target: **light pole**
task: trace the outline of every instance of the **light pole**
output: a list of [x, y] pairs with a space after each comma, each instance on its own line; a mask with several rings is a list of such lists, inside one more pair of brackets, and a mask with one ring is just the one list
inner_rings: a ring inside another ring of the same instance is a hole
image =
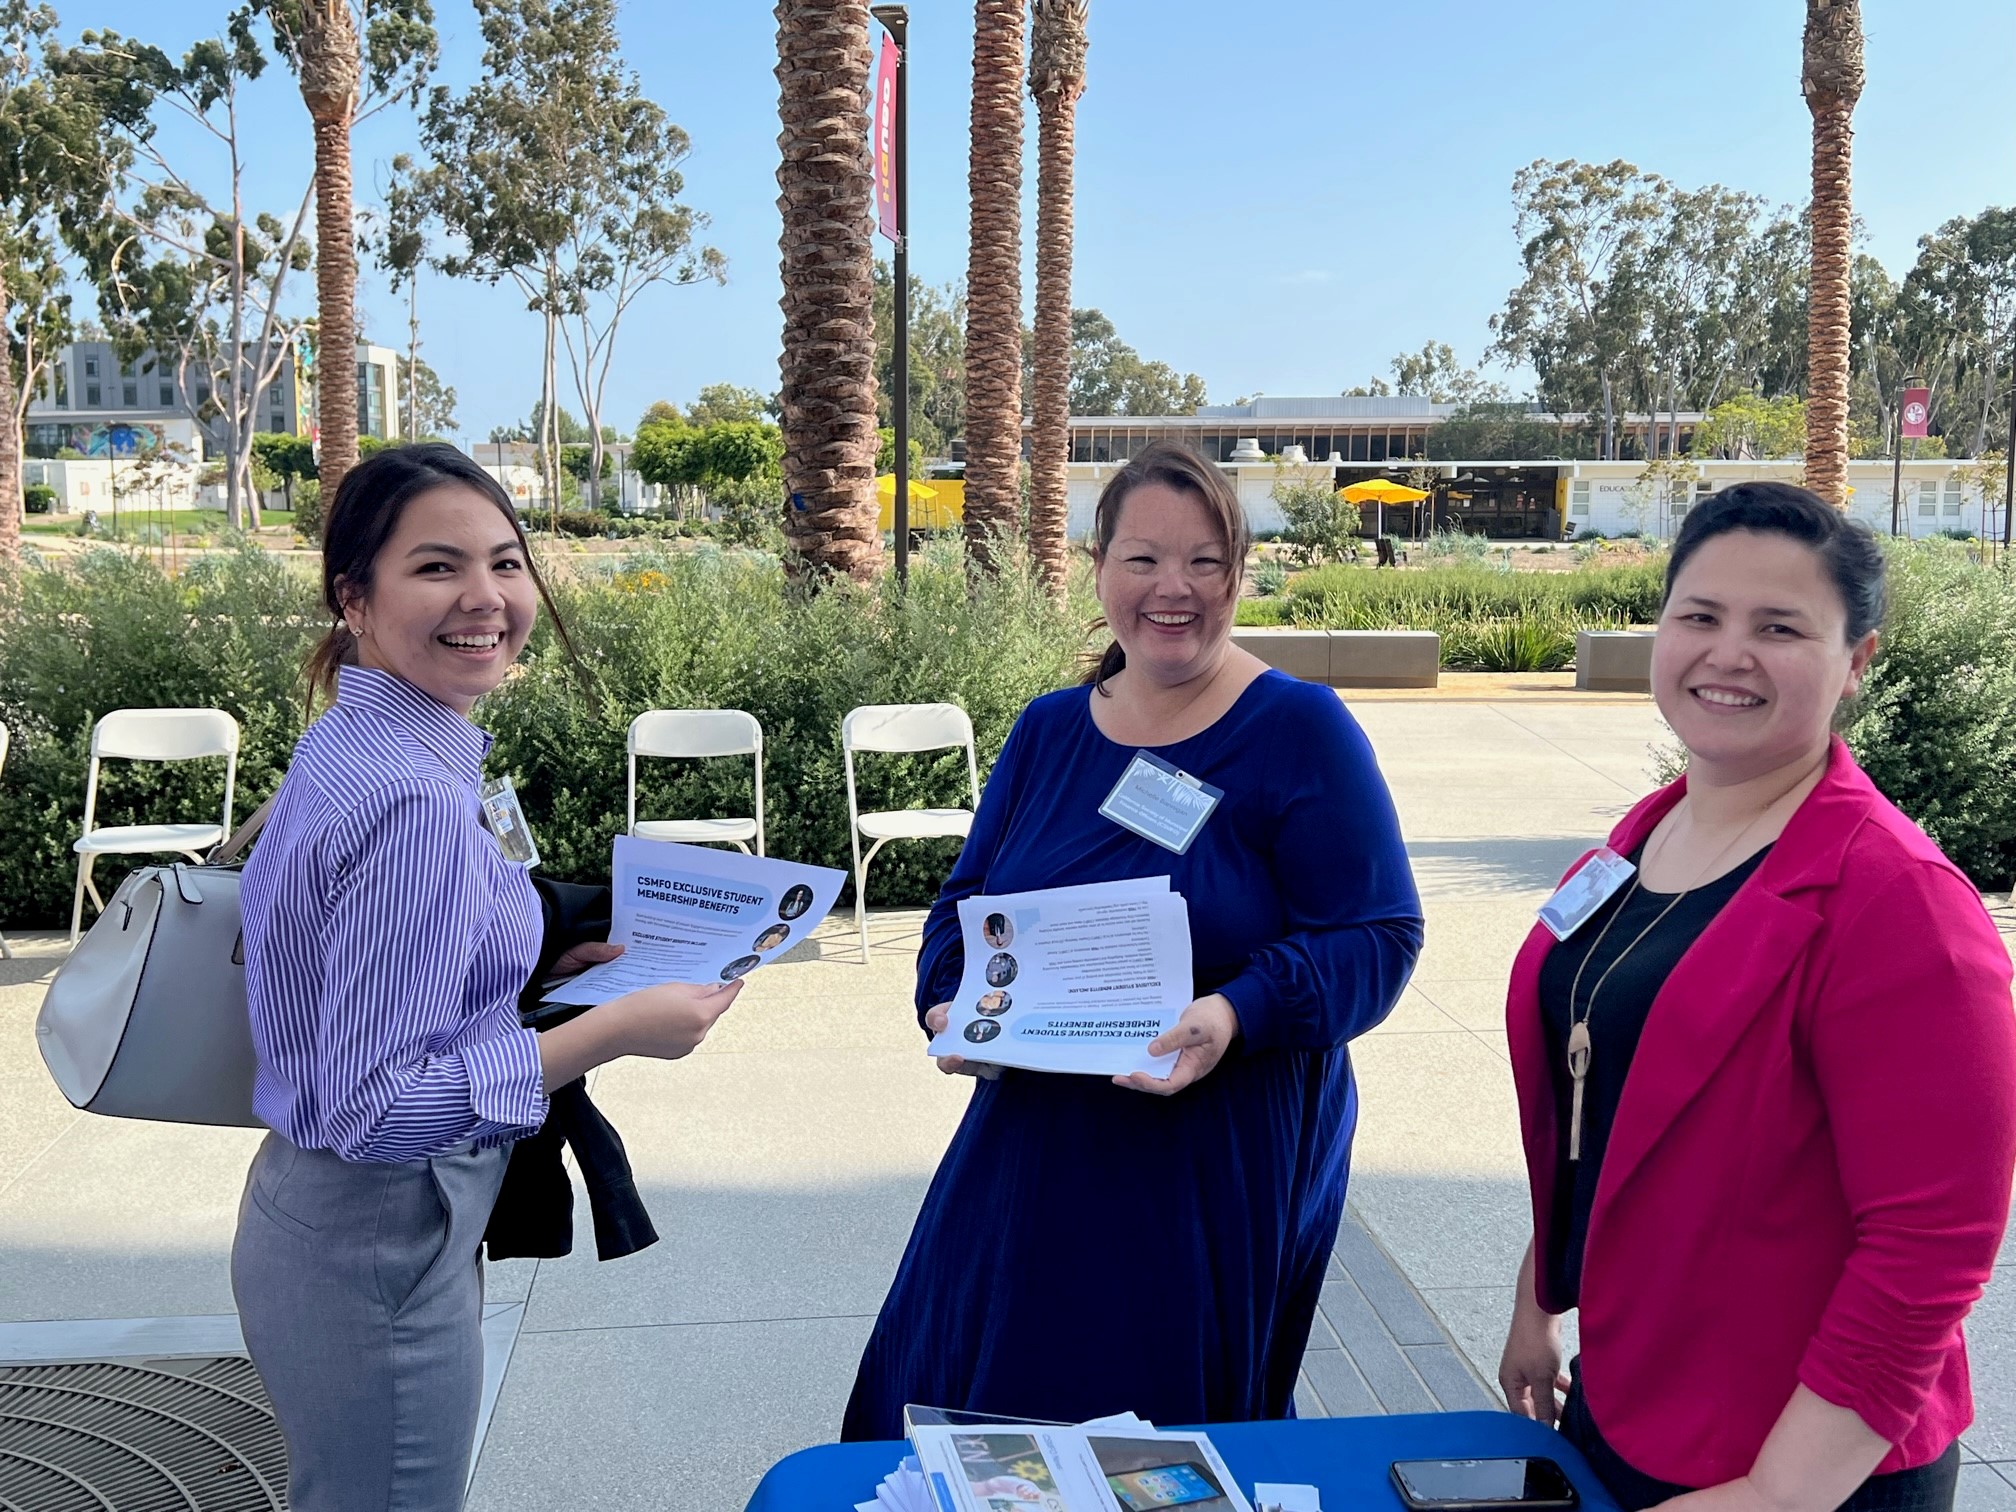
[[899, 585], [907, 583], [909, 548], [909, 489], [908, 426], [909, 385], [907, 224], [908, 220], [907, 169], [907, 5], [898, 4], [873, 5], [870, 15], [887, 30], [897, 50], [892, 163], [895, 191], [896, 236], [893, 255], [893, 373], [892, 417], [895, 458], [893, 513], [896, 571]]
[[1897, 393], [1894, 446], [1891, 535], [1895, 536], [1900, 533], [1901, 491], [1901, 466], [1903, 455], [1904, 394], [1920, 385], [1917, 374], [1906, 374]]

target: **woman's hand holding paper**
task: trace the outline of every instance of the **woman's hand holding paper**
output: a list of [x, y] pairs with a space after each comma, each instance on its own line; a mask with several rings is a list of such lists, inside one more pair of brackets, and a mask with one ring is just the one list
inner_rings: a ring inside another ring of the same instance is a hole
[[[935, 1062], [941, 1072], [950, 1075], [969, 1075], [991, 1080], [999, 1078], [1001, 1067], [985, 1063], [969, 1063], [965, 1058], [957, 1056], [937, 1057]], [[950, 1003], [940, 1003], [929, 1009], [925, 1016], [924, 1025], [934, 1036], [944, 1031], [949, 1021]]]
[[1190, 1003], [1174, 1026], [1159, 1036], [1147, 1047], [1151, 1056], [1177, 1052], [1177, 1061], [1166, 1080], [1141, 1071], [1113, 1078], [1116, 1085], [1163, 1096], [1173, 1095], [1212, 1072], [1241, 1030], [1234, 1006], [1221, 994], [1211, 994]]

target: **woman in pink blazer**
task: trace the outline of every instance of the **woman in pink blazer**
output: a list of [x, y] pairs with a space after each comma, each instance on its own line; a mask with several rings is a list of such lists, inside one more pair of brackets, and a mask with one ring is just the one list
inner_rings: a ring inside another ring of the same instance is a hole
[[[1873, 786], [1831, 730], [1839, 703], [1856, 692], [1875, 649], [1884, 600], [1882, 551], [1869, 532], [1801, 488], [1757, 482], [1726, 489], [1691, 512], [1672, 550], [1652, 666], [1656, 702], [1687, 750], [1686, 776], [1640, 802], [1558, 898], [1570, 916], [1535, 928], [1512, 969], [1507, 1021], [1535, 1219], [1499, 1378], [1514, 1409], [1561, 1425], [1628, 1509], [1665, 1504], [1698, 1512], [1912, 1512], [1953, 1506], [1960, 1434], [1973, 1418], [1962, 1323], [1991, 1272], [2008, 1213], [2016, 1146], [2016, 1031], [2009, 957], [1969, 880]], [[1558, 1314], [1579, 1307], [1581, 1354], [1563, 1376]]]

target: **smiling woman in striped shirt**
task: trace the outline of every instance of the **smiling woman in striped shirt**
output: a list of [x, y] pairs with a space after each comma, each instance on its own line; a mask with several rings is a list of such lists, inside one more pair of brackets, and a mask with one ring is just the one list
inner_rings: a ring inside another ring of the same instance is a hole
[[[520, 1026], [515, 1004], [539, 952], [540, 916], [532, 885], [479, 824], [478, 781], [490, 739], [466, 717], [519, 656], [546, 596], [507, 495], [474, 461], [446, 444], [387, 449], [348, 472], [327, 517], [323, 594], [335, 622], [309, 663], [311, 685], [334, 701], [301, 740], [243, 884], [248, 999], [259, 1059], [254, 1108], [271, 1130], [253, 1162], [241, 1208], [231, 1272], [245, 1336], [288, 1443], [293, 1512], [450, 1512], [461, 1505], [482, 1379], [480, 1242], [502, 1179], [508, 1145], [543, 1123], [547, 1092], [622, 1054], [676, 1058], [692, 1051], [740, 988], [662, 985], [618, 998], [540, 1036]], [[614, 955], [614, 947], [591, 944], [561, 957], [562, 973]]]

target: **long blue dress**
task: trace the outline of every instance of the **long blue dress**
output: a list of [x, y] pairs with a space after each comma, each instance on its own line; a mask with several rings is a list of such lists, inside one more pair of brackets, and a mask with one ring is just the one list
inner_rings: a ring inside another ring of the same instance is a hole
[[952, 998], [964, 964], [955, 904], [968, 895], [1166, 874], [1188, 902], [1197, 993], [1223, 992], [1237, 1010], [1242, 1034], [1211, 1075], [1168, 1099], [1115, 1086], [1104, 1077], [1011, 1071], [975, 1083], [969, 1107], [937, 1171], [861, 1363], [842, 1433], [849, 1439], [901, 1437], [905, 1402], [1068, 1421], [1130, 1410], [1167, 1425], [1291, 1416], [1293, 1389], [1344, 1202], [1357, 1098], [1345, 1043], [1380, 1022], [1400, 996], [1423, 937], [1420, 907], [1389, 794], [1364, 735], [1333, 692], [1268, 671], [1208, 730], [1156, 753], [1226, 793], [1186, 855], [1177, 856], [1097, 814], [1136, 749], [1109, 741], [1091, 721], [1089, 687], [1039, 697], [1021, 715], [991, 775], [966, 846], [926, 924], [918, 971], [917, 1012]]

